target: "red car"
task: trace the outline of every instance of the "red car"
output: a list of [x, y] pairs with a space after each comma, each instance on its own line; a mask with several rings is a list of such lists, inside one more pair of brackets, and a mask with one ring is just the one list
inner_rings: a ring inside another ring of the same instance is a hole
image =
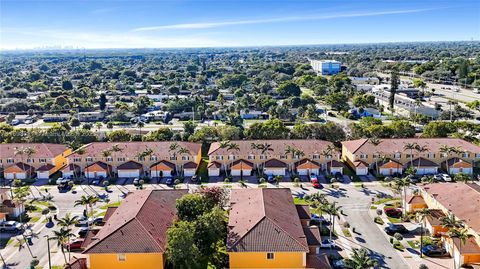
[[321, 189], [324, 187], [317, 181], [319, 180], [311, 180], [312, 186], [315, 188]]
[[402, 216], [402, 210], [397, 208], [387, 208], [383, 210], [388, 217], [399, 218]]
[[84, 241], [82, 240], [76, 240], [68, 244], [65, 244], [65, 247], [71, 251], [80, 250], [82, 249], [82, 245]]

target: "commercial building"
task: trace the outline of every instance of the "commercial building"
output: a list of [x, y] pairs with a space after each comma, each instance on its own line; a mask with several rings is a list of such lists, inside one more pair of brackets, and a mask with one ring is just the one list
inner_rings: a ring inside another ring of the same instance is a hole
[[312, 67], [313, 70], [319, 74], [326, 75], [334, 75], [340, 73], [341, 69], [341, 63], [337, 61], [333, 60], [311, 60], [310, 63]]

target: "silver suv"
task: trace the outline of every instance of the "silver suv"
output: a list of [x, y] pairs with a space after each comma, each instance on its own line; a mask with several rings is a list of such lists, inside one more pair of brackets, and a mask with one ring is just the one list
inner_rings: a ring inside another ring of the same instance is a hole
[[15, 221], [3, 221], [1, 222], [0, 223], [0, 232], [17, 232], [21, 230], [22, 230], [22, 225], [19, 223]]

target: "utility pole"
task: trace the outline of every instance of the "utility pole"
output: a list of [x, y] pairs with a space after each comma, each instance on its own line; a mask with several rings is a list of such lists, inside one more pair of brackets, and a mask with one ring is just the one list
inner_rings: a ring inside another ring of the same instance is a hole
[[48, 257], [48, 261], [49, 267], [47, 268], [51, 269], [52, 268], [51, 265], [51, 259], [50, 248], [49, 241], [50, 239], [48, 235], [45, 235], [45, 236], [47, 240], [47, 245]]

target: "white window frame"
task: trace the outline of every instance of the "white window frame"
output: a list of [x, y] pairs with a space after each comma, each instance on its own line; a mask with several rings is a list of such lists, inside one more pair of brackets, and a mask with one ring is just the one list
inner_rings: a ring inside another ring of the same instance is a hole
[[118, 253], [117, 256], [119, 262], [125, 262], [126, 260], [126, 254], [124, 253]]
[[7, 161], [7, 163], [14, 163], [14, 159], [10, 158], [8, 158]]
[[185, 160], [183, 161], [188, 160], [189, 160], [189, 156], [185, 155], [186, 156], [182, 156], [182, 160]]
[[249, 160], [254, 160], [255, 159], [255, 155], [248, 155], [247, 158]]
[[312, 157], [312, 159], [316, 160], [319, 159], [320, 159], [320, 155], [318, 154], [314, 154]]
[[274, 260], [275, 258], [275, 256], [273, 252], [267, 252], [266, 257], [267, 260]]

